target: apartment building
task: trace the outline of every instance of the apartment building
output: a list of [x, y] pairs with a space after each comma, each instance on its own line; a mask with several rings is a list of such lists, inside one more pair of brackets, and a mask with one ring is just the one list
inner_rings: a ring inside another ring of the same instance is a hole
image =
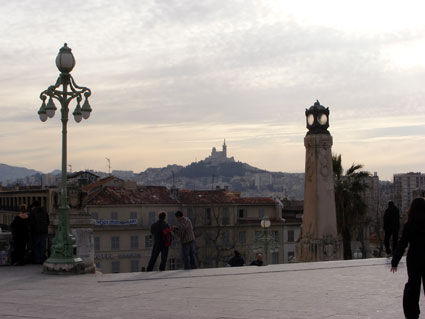
[[[201, 268], [225, 266], [236, 248], [248, 263], [255, 258], [254, 245], [261, 232], [260, 221], [265, 216], [269, 217], [272, 225], [270, 229], [271, 234], [279, 245], [278, 249], [270, 253], [268, 263], [284, 263], [283, 229], [284, 225], [281, 215], [281, 205], [271, 198], [241, 197], [240, 193], [222, 189], [207, 191], [198, 191], [171, 189], [159, 186], [137, 186], [133, 183], [123, 181], [113, 176], [91, 184], [83, 189], [89, 193], [86, 209], [96, 221], [94, 232], [95, 260], [97, 267], [104, 273], [143, 271], [147, 266], [150, 256], [153, 242], [149, 227], [155, 222], [160, 211], [167, 212], [167, 222], [171, 225], [176, 223], [174, 214], [178, 209], [190, 218], [194, 227], [198, 263]], [[167, 269], [182, 269], [180, 245], [174, 237], [173, 243], [169, 250]]]
[[397, 207], [399, 207], [401, 216], [405, 217], [411, 202], [413, 199], [413, 191], [420, 189], [425, 187], [425, 174], [418, 172], [408, 172], [410, 173], [396, 174], [393, 175], [394, 189], [394, 202]]

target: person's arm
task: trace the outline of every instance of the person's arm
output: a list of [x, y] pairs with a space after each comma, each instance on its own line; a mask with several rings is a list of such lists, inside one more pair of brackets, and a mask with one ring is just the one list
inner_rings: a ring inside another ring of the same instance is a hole
[[392, 272], [396, 272], [399, 262], [401, 259], [409, 242], [409, 231], [410, 227], [411, 226], [406, 223], [404, 226], [402, 235], [399, 241], [396, 249], [393, 253], [393, 257], [391, 263], [392, 266], [390, 271]]

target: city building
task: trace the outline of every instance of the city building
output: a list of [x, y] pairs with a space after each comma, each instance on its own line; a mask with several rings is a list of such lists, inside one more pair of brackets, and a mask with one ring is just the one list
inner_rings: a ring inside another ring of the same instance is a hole
[[408, 209], [413, 198], [413, 191], [420, 189], [425, 187], [425, 174], [418, 172], [408, 172], [410, 173], [396, 174], [393, 175], [394, 191], [394, 202], [396, 206], [400, 209], [400, 213], [403, 219], [406, 217]]
[[[268, 263], [284, 263], [284, 223], [281, 217], [281, 207], [277, 201], [271, 198], [241, 197], [240, 193], [222, 189], [207, 191], [180, 190], [175, 188], [170, 189], [160, 186], [138, 186], [110, 176], [84, 188], [88, 193], [87, 212], [95, 219], [94, 238], [96, 266], [104, 273], [117, 272], [128, 272], [144, 270], [148, 263], [153, 245], [150, 227], [156, 220], [159, 212], [164, 210], [167, 214], [167, 222], [171, 225], [176, 225], [175, 212], [180, 210], [191, 219], [194, 228], [198, 262], [201, 268], [224, 266], [237, 248], [247, 263], [256, 258], [253, 247], [262, 231], [260, 224], [262, 218], [267, 215], [271, 221], [270, 232], [279, 244], [279, 249], [270, 253]], [[167, 269], [182, 269], [180, 245], [175, 237], [169, 251]]]
[[304, 202], [301, 200], [290, 200], [286, 198], [281, 201], [282, 203], [282, 217], [284, 220], [284, 231], [283, 235], [284, 253], [284, 258], [283, 263], [295, 262], [296, 258], [296, 243], [301, 234], [302, 216], [303, 216]]

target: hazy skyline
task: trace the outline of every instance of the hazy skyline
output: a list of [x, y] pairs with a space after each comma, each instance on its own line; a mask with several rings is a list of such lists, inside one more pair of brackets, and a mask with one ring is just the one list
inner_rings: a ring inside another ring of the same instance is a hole
[[[213, 146], [220, 149], [224, 138], [228, 145], [228, 155], [257, 167], [272, 171], [303, 172], [305, 152], [303, 139], [306, 133], [304, 111], [317, 100], [330, 109], [330, 131], [334, 139], [333, 152], [341, 154], [345, 169], [354, 162], [363, 164], [365, 169], [389, 181], [394, 173], [425, 170], [425, 121], [423, 84], [425, 77], [425, 22], [422, 16], [424, 6], [421, 1], [358, 1], [350, 3], [338, 1], [159, 1], [71, 1], [67, 3], [23, 0], [3, 2], [0, 17], [4, 31], [0, 43], [0, 108], [2, 115], [0, 121], [1, 163], [49, 172], [61, 166], [61, 133], [60, 112], [43, 124], [36, 114], [41, 104], [40, 92], [56, 82], [59, 72], [55, 65], [55, 57], [65, 41], [72, 49], [77, 63], [72, 74], [78, 85], [92, 89], [91, 103], [93, 111], [89, 119], [78, 124], [71, 118], [68, 127], [68, 161], [74, 171], [88, 169], [108, 171], [106, 157], [111, 158], [111, 169], [140, 171], [169, 164], [187, 165], [209, 155]], [[75, 106], [72, 102], [70, 114]]]

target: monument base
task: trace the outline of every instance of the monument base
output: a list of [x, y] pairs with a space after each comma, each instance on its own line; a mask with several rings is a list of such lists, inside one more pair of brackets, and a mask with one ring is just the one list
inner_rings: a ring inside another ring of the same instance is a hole
[[85, 263], [82, 261], [71, 263], [53, 263], [46, 261], [43, 265], [43, 270], [42, 272], [46, 274], [56, 274], [61, 275], [66, 274], [75, 275], [91, 273], [95, 273], [95, 268], [93, 267], [86, 267]]
[[296, 262], [310, 262], [323, 261], [342, 260], [343, 258], [341, 241], [337, 239], [332, 236], [328, 236], [321, 239], [315, 239], [307, 237], [303, 237], [299, 239], [296, 245]]

